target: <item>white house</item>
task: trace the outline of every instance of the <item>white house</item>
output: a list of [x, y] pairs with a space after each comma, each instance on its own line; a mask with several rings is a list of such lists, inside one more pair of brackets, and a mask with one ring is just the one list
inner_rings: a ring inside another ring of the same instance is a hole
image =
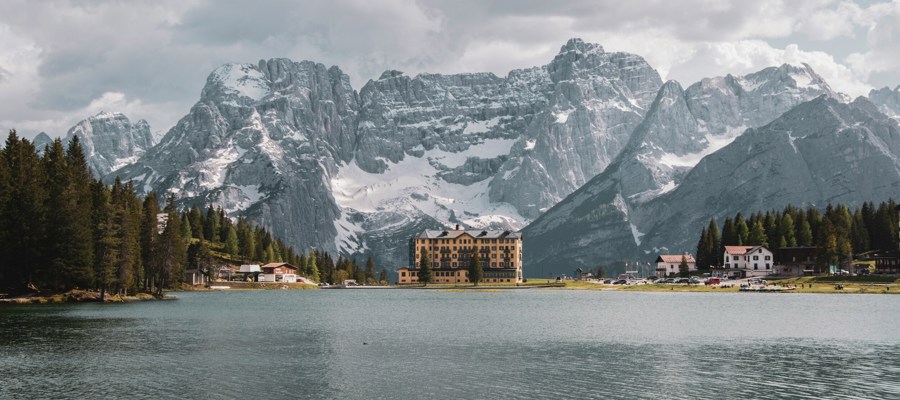
[[745, 277], [752, 277], [769, 275], [774, 273], [774, 268], [773, 253], [763, 246], [725, 246], [723, 262], [723, 267], [730, 272], [738, 272]]
[[680, 266], [683, 257], [688, 265], [688, 271], [692, 272], [697, 270], [696, 261], [692, 255], [688, 254], [682, 254], [678, 255], [659, 255], [656, 261], [656, 276], [661, 277], [680, 274]]
[[298, 271], [297, 267], [287, 263], [270, 263], [262, 266], [261, 269], [261, 273], [259, 276], [259, 282], [296, 282], [297, 278], [296, 272]]

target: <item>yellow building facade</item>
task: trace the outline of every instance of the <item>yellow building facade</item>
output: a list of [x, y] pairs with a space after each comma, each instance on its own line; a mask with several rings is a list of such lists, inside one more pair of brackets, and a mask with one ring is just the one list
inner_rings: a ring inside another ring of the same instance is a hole
[[432, 269], [432, 283], [442, 283], [457, 284], [468, 283], [468, 269], [476, 253], [483, 271], [482, 283], [522, 283], [522, 253], [523, 239], [521, 234], [516, 232], [493, 230], [462, 230], [457, 229], [441, 231], [431, 230], [424, 231], [410, 241], [410, 267], [398, 269], [398, 284], [418, 284], [419, 263], [424, 252]]

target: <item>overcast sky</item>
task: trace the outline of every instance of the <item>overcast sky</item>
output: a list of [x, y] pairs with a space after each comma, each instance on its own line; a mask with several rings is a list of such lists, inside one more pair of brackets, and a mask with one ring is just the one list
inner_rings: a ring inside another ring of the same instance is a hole
[[356, 90], [386, 69], [397, 69], [412, 75], [423, 71], [444, 73], [488, 71], [504, 76], [509, 70], [547, 64], [569, 38], [576, 37], [603, 45], [607, 51], [625, 51], [642, 55], [666, 79], [674, 79], [686, 86], [703, 77], [746, 73], [782, 63], [809, 63], [834, 89], [854, 96], [866, 94], [870, 88], [900, 85], [900, 1], [798, 0], [716, 0], [664, 1], [581, 0], [565, 1], [411, 0], [139, 1], [47, 1], [9, 0], [0, 2], [0, 129], [15, 129], [28, 138], [41, 131], [60, 136], [77, 121], [101, 111], [121, 111], [133, 119], [147, 119], [154, 131], [166, 132], [197, 100], [206, 77], [215, 67], [228, 62], [256, 62], [261, 58], [284, 57], [336, 65], [349, 74]]

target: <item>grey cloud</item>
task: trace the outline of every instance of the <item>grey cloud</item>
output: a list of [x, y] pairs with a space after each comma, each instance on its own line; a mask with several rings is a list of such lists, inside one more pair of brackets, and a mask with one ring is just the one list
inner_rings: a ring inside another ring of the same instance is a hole
[[[540, 63], [549, 62], [553, 52], [570, 37], [587, 34], [602, 44], [603, 34], [657, 30], [683, 41], [730, 40], [767, 16], [758, 2], [730, 1], [719, 3], [708, 1], [639, 3], [616, 0], [579, 0], [567, 1], [525, 0], [513, 2], [476, 0], [366, 1], [324, 0], [303, 1], [277, 0], [264, 2], [174, 1], [157, 2], [147, 1], [53, 2], [13, 1], [0, 3], [0, 22], [32, 38], [43, 51], [33, 107], [51, 112], [69, 112], [82, 108], [107, 91], [121, 92], [146, 104], [177, 103], [186, 111], [197, 98], [209, 71], [226, 62], [255, 62], [261, 58], [280, 57], [310, 60], [338, 66], [350, 75], [356, 88], [388, 68], [412, 72], [455, 72], [456, 63], [471, 46], [494, 42], [518, 44], [521, 48], [552, 48]], [[503, 75], [505, 67], [525, 68], [533, 65], [509, 65], [506, 60], [487, 60], [481, 65]], [[786, 2], [783, 14], [797, 13], [806, 3]], [[0, 120], [11, 120], [16, 117], [0, 114]], [[155, 128], [164, 129], [158, 122], [149, 117]]]

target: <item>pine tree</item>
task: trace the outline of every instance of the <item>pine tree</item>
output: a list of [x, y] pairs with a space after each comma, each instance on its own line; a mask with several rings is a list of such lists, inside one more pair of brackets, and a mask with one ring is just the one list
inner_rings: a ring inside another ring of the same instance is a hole
[[782, 217], [779, 225], [777, 231], [779, 237], [783, 238], [784, 242], [784, 245], [779, 247], [796, 247], [798, 243], [795, 233], [797, 228], [794, 225], [793, 217], [789, 214], [782, 215]]
[[310, 253], [307, 263], [308, 274], [308, 278], [316, 282], [320, 282], [320, 275], [317, 263], [316, 255], [315, 251]]
[[190, 222], [191, 232], [191, 237], [202, 240], [205, 239], [204, 233], [203, 216], [202, 212], [198, 206], [194, 204], [189, 211], [188, 216], [188, 221]]
[[309, 263], [308, 259], [305, 253], [300, 255], [299, 259], [298, 266], [302, 272], [303, 276], [310, 276]]
[[158, 242], [158, 263], [159, 269], [158, 273], [159, 279], [159, 284], [157, 288], [157, 294], [161, 296], [163, 288], [174, 287], [180, 283], [183, 275], [184, 266], [187, 258], [186, 247], [180, 233], [180, 221], [176, 212], [173, 211], [168, 214], [168, 219]]
[[220, 243], [219, 230], [220, 226], [219, 215], [213, 207], [211, 203], [207, 209], [206, 213], [206, 217], [204, 221], [204, 237], [211, 242], [216, 243]]
[[266, 246], [265, 253], [265, 261], [266, 263], [270, 263], [277, 262], [274, 250], [272, 243], [270, 243]]
[[682, 255], [681, 261], [679, 265], [679, 272], [682, 277], [686, 277], [690, 275], [689, 265], [687, 262], [686, 255]]
[[247, 226], [240, 229], [239, 239], [240, 255], [244, 261], [251, 260], [255, 259], [256, 249], [255, 238], [251, 227]]
[[749, 228], [744, 219], [739, 212], [735, 218], [735, 230], [737, 238], [737, 245], [742, 246], [747, 245], [749, 237]]
[[226, 236], [225, 242], [225, 246], [224, 251], [228, 254], [235, 257], [239, 255], [239, 243], [235, 227], [229, 224], [228, 230]]
[[759, 246], [759, 245], [768, 247], [768, 242], [763, 225], [758, 219], [754, 224], [752, 229], [748, 235], [746, 245], [755, 246]]
[[723, 265], [723, 252], [724, 250], [721, 246], [721, 238], [719, 234], [718, 226], [714, 218], [711, 218], [707, 230], [709, 239], [708, 242], [709, 249], [707, 250], [709, 255], [709, 261], [710, 266], [715, 266], [717, 267]]
[[387, 272], [385, 268], [382, 268], [380, 273], [379, 280], [379, 284], [383, 285], [387, 285]]
[[867, 251], [869, 248], [869, 241], [868, 232], [861, 211], [857, 208], [853, 216], [850, 239], [854, 253], [861, 253]]
[[113, 284], [115, 279], [115, 269], [117, 262], [117, 248], [118, 244], [114, 236], [111, 197], [110, 189], [101, 183], [97, 182], [91, 185], [92, 198], [91, 217], [92, 230], [95, 258], [92, 266], [96, 280], [94, 286], [99, 288], [104, 295], [108, 287]]
[[188, 213], [181, 216], [181, 231], [182, 239], [186, 242], [190, 242], [190, 240], [193, 236]]
[[430, 282], [432, 281], [432, 272], [427, 250], [422, 250], [422, 252], [419, 263], [418, 281], [426, 286]]
[[720, 248], [724, 250], [724, 246], [731, 246], [738, 245], [737, 235], [733, 221], [731, 218], [726, 218], [723, 227], [721, 239], [721, 244]]
[[4, 240], [0, 241], [2, 257], [1, 262], [8, 266], [6, 279], [14, 290], [23, 290], [33, 285], [33, 274], [45, 261], [43, 248], [46, 223], [46, 213], [45, 206], [46, 196], [44, 175], [34, 146], [26, 140], [19, 139], [15, 131], [11, 130], [2, 152], [8, 178], [8, 186], [9, 190], [4, 207], [0, 212], [0, 219], [5, 227]]
[[804, 218], [802, 221], [798, 230], [797, 241], [799, 245], [807, 247], [813, 245], [813, 235], [811, 227], [808, 219]]
[[142, 205], [142, 212], [140, 232], [141, 262], [144, 268], [143, 277], [144, 277], [143, 288], [146, 291], [155, 291], [159, 276], [158, 248], [159, 235], [157, 214], [159, 214], [159, 204], [155, 193], [151, 192], [145, 198]]
[[373, 258], [370, 254], [366, 260], [365, 273], [367, 281], [375, 282], [377, 274], [376, 269]]
[[473, 246], [471, 254], [471, 259], [469, 263], [468, 270], [468, 280], [475, 286], [477, 286], [483, 278], [483, 269], [481, 265], [480, 258], [478, 254], [478, 248]]
[[702, 228], [702, 229], [700, 238], [698, 242], [696, 251], [697, 257], [696, 262], [699, 269], [703, 270], [708, 268], [709, 264], [708, 259], [710, 255], [709, 252], [709, 239], [706, 227]]

